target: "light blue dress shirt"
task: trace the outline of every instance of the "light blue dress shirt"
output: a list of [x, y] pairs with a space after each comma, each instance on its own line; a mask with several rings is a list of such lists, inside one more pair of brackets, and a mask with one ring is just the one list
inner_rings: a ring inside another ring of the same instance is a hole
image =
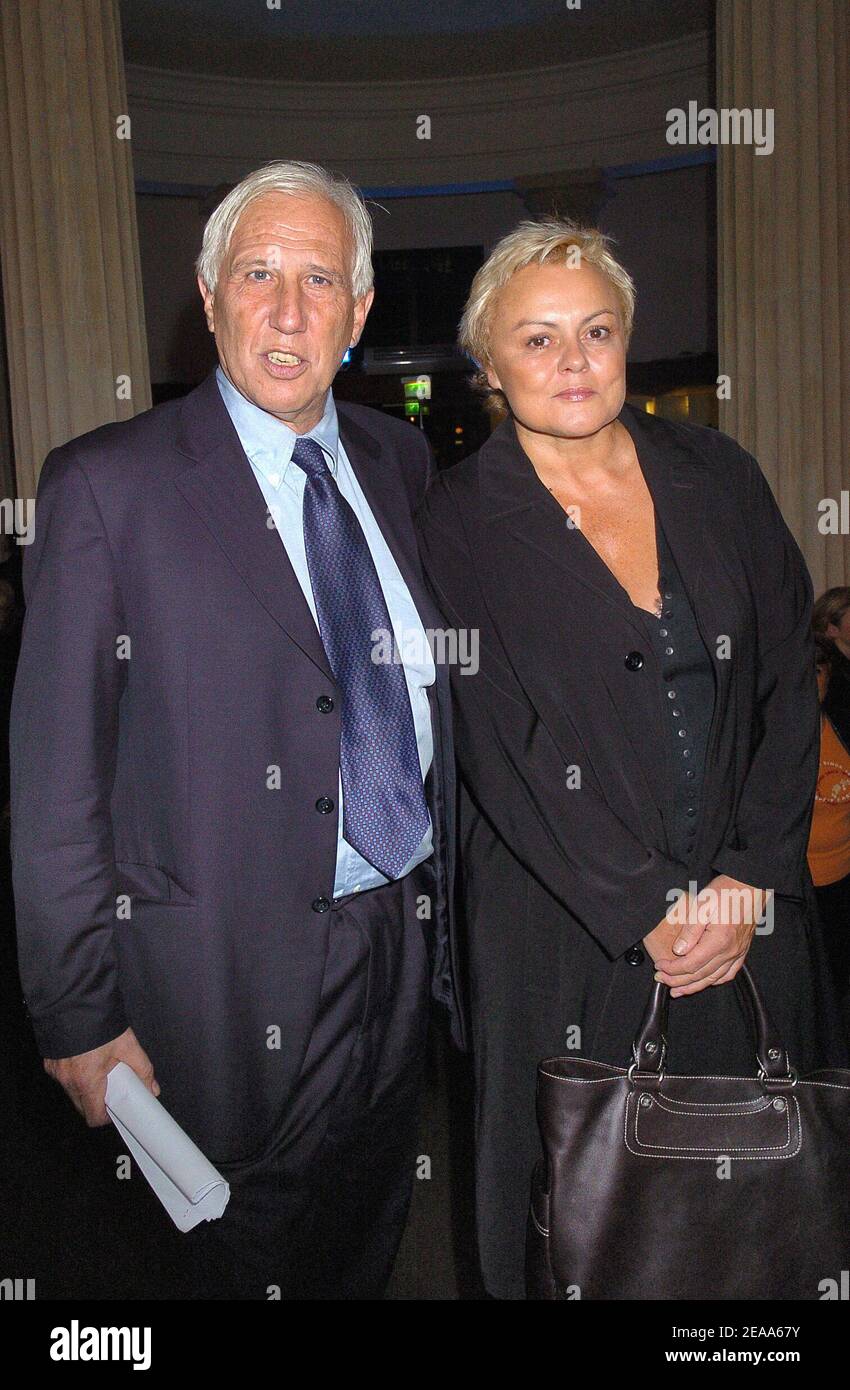
[[[427, 688], [436, 680], [434, 662], [422, 623], [406, 584], [361, 489], [339, 436], [337, 410], [329, 389], [321, 421], [306, 435], [321, 446], [340, 491], [355, 511], [375, 563], [404, 670], [414, 722], [423, 783], [433, 759], [433, 740]], [[318, 628], [318, 624], [305, 548], [302, 516], [306, 474], [291, 458], [298, 434], [285, 424], [247, 399], [235, 388], [219, 365], [216, 374], [219, 389]], [[334, 898], [385, 884], [389, 881], [343, 839], [343, 796], [340, 776], [338, 787], [339, 823]], [[402, 872], [401, 878], [433, 852], [433, 837], [430, 825], [418, 849]]]

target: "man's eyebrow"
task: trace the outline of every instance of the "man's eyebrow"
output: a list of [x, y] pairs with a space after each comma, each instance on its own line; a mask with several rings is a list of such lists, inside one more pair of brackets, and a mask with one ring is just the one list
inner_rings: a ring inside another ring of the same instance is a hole
[[344, 276], [341, 270], [332, 268], [314, 263], [309, 263], [305, 268], [311, 273], [320, 273], [328, 277], [339, 281], [343, 280]]
[[[247, 254], [237, 258], [231, 265], [231, 271], [257, 267], [265, 269], [276, 268], [279, 264], [279, 258], [273, 254], [267, 256], [257, 255], [252, 255]], [[314, 263], [308, 263], [305, 269], [308, 273], [320, 273], [336, 281], [341, 282], [345, 279], [341, 270]]]

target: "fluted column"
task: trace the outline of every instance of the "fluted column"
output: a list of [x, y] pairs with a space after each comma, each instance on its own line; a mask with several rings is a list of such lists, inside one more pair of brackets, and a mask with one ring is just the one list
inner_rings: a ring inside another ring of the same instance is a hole
[[[8, 386], [8, 370], [7, 349], [2, 300], [2, 293], [0, 293], [0, 499], [15, 498], [15, 481], [12, 461], [13, 453], [11, 419], [11, 409]], [[7, 558], [10, 545], [15, 542], [10, 541], [5, 524], [0, 529], [0, 564]], [[0, 287], [2, 283], [2, 273], [0, 273]]]
[[151, 404], [131, 157], [123, 67], [117, 0], [3, 0], [0, 13], [0, 243], [18, 496], [33, 497], [38, 473], [48, 449], [100, 424], [132, 416]]
[[816, 590], [850, 582], [850, 541], [846, 534], [824, 534], [818, 525], [826, 498], [840, 506], [842, 489], [850, 488], [850, 295], [848, 272], [850, 236], [850, 126], [848, 122], [848, 13], [844, 0], [717, 0], [717, 108], [774, 108], [775, 114], [774, 153], [758, 155], [752, 145], [720, 145], [718, 155], [719, 371], [730, 378], [728, 400], [720, 399], [720, 426], [756, 455], [805, 554]]

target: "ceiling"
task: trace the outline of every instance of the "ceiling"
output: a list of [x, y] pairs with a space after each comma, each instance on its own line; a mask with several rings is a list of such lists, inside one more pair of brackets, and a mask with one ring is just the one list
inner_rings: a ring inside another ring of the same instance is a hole
[[580, 9], [570, 9], [566, 0], [406, 0], [119, 0], [126, 62], [168, 69], [261, 79], [286, 78], [310, 81], [360, 81], [470, 75], [544, 67], [648, 45], [713, 28], [714, 0], [581, 0]]

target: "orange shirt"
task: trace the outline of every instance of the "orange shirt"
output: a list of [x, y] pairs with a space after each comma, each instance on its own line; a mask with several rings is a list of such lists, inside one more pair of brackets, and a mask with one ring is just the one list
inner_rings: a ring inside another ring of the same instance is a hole
[[837, 882], [850, 873], [850, 756], [826, 716], [821, 717], [821, 733], [820, 760], [813, 815], [808, 848], [808, 861], [814, 885], [820, 887]]

